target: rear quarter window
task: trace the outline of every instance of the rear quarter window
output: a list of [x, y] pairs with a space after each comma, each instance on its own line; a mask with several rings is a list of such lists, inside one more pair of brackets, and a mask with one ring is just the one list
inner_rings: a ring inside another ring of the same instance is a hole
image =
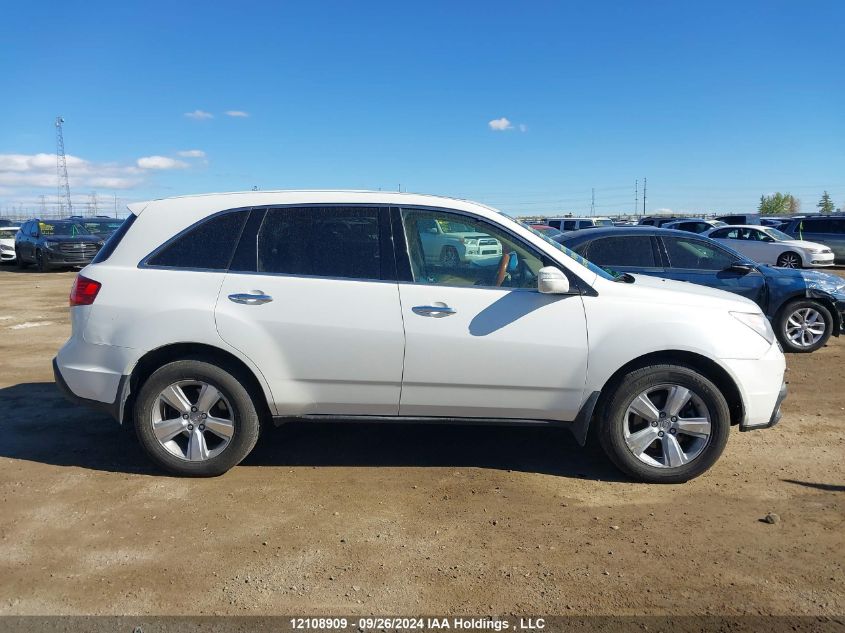
[[206, 270], [216, 271], [227, 269], [249, 212], [248, 210], [226, 212], [212, 216], [189, 228], [162, 246], [142, 262], [145, 266], [154, 267]]
[[137, 217], [135, 214], [131, 213], [107, 240], [92, 261], [93, 265], [106, 261], [111, 256], [118, 245], [122, 240], [129, 230]]

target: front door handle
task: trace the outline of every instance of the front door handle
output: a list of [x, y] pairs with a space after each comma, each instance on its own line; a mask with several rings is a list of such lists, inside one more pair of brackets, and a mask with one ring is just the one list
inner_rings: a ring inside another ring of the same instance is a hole
[[232, 302], [249, 305], [258, 305], [267, 303], [273, 300], [272, 296], [264, 294], [257, 290], [255, 294], [245, 293], [231, 294], [227, 296]]
[[412, 311], [418, 315], [430, 317], [440, 318], [455, 314], [457, 311], [446, 305], [439, 306], [435, 305], [427, 305], [425, 306], [416, 306], [412, 308]]

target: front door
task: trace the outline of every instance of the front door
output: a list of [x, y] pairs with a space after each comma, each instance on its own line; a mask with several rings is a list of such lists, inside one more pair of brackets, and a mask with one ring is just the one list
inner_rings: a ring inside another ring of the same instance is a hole
[[667, 259], [665, 271], [661, 276], [671, 279], [695, 283], [745, 296], [765, 308], [766, 294], [766, 283], [762, 274], [756, 270], [749, 272], [730, 270], [733, 263], [746, 263], [735, 255], [711, 242], [693, 237], [661, 237], [664, 248], [664, 255]]
[[385, 244], [390, 245], [388, 210], [374, 207], [298, 207], [253, 211], [220, 291], [215, 314], [220, 337], [252, 360], [269, 383], [277, 415], [290, 416], [313, 414], [394, 415], [398, 413], [404, 349], [404, 337], [392, 248], [385, 252]]
[[[588, 346], [584, 308], [580, 295], [541, 295], [537, 290], [537, 272], [546, 262], [543, 255], [504, 230], [474, 216], [437, 210], [407, 209], [394, 216], [395, 224], [404, 226], [395, 240], [407, 244], [407, 254], [399, 247], [397, 257], [403, 259], [399, 269], [410, 266], [409, 278], [399, 284], [406, 340], [400, 415], [419, 416], [573, 420], [584, 396]], [[424, 251], [422, 233], [432, 220], [448, 225], [469, 227], [463, 246], [466, 256], [456, 262], [431, 264]], [[496, 240], [499, 257], [473, 256], [492, 240]]]

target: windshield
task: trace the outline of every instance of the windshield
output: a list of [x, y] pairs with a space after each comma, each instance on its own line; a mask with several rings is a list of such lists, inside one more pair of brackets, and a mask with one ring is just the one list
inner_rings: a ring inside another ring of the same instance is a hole
[[585, 258], [558, 242], [548, 237], [541, 232], [526, 224], [521, 224], [526, 228], [549, 244], [553, 246], [558, 250], [578, 263], [587, 268], [592, 272], [601, 277], [608, 280], [614, 281], [623, 275], [619, 273], [614, 273], [594, 264]]
[[608, 219], [599, 219], [595, 220], [595, 226], [614, 226], [612, 220]]
[[779, 241], [793, 240], [794, 238], [779, 230], [772, 228], [763, 229], [766, 234], [770, 236]]
[[79, 224], [74, 222], [64, 221], [39, 221], [39, 231], [44, 237], [57, 236], [74, 237], [80, 235], [90, 235], [89, 231]]
[[119, 228], [122, 223], [122, 220], [116, 219], [111, 220], [104, 219], [100, 220], [86, 220], [81, 223], [86, 229], [92, 233], [106, 235], [110, 234]]

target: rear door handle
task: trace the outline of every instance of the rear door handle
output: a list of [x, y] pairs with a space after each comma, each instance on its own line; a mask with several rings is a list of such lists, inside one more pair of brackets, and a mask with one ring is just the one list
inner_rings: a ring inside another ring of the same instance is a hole
[[412, 308], [412, 311], [418, 315], [430, 317], [440, 318], [455, 314], [457, 312], [450, 307], [445, 305], [441, 306], [436, 306], [428, 305], [426, 306], [416, 306]]
[[231, 294], [227, 296], [232, 302], [249, 305], [258, 305], [268, 303], [273, 300], [272, 296], [264, 294], [258, 291], [254, 294], [246, 293]]

